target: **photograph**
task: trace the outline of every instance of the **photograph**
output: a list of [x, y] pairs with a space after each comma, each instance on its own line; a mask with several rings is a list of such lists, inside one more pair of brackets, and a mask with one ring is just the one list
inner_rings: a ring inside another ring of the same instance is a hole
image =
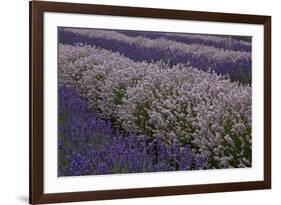
[[58, 109], [58, 147], [58, 177], [94, 175], [141, 173], [148, 172], [159, 172], [252, 168], [252, 36], [224, 35], [200, 33], [185, 33], [133, 30], [123, 30], [92, 28], [57, 27], [58, 75], [58, 93], [57, 97]]
[[271, 15], [247, 12], [232, 12], [208, 10], [202, 11], [185, 8], [181, 10], [170, 8], [147, 7], [58, 2], [30, 1], [29, 6], [29, 186], [29, 203], [34, 204], [60, 203], [146, 197], [153, 197], [267, 189], [271, 189], [272, 179], [271, 160], [271, 57]]

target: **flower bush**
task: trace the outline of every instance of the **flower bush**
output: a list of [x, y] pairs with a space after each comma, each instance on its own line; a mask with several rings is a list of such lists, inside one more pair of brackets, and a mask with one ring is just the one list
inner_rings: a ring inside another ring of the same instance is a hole
[[126, 91], [122, 104], [119, 105], [117, 110], [120, 124], [125, 130], [129, 131], [133, 130], [153, 137], [160, 135], [164, 137], [167, 142], [172, 141], [176, 138], [184, 145], [189, 144], [193, 147], [194, 151], [200, 155], [208, 158], [208, 166], [217, 168], [228, 167], [243, 167], [251, 165], [251, 90], [250, 86], [241, 86], [215, 74], [207, 73], [191, 68], [177, 66], [170, 69], [164, 69], [147, 74], [143, 80], [134, 87], [129, 87]]

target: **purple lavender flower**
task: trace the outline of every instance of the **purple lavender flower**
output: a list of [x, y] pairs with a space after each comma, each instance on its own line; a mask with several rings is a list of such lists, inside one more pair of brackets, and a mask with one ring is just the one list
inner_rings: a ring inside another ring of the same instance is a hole
[[75, 153], [71, 155], [69, 169], [69, 174], [72, 176], [76, 176], [85, 175], [91, 172], [92, 167], [90, 161], [79, 153]]

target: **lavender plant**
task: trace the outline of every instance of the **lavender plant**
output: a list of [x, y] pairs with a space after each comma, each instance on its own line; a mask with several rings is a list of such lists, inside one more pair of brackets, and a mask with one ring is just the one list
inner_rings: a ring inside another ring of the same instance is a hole
[[58, 176], [73, 176], [90, 175], [105, 174], [149, 172], [203, 169], [205, 165], [205, 158], [195, 157], [189, 145], [182, 147], [175, 138], [171, 146], [168, 146], [161, 137], [157, 137], [153, 140], [149, 139], [146, 135], [127, 134], [111, 125], [113, 124], [108, 120], [102, 120], [99, 115], [91, 111], [86, 100], [80, 97], [74, 88], [61, 85], [59, 89], [59, 164]]
[[209, 168], [246, 167], [251, 166], [251, 88], [247, 86], [241, 86], [213, 73], [207, 73], [191, 68], [184, 68], [179, 65], [173, 68], [154, 71], [146, 75], [142, 82], [137, 84], [137, 86], [128, 88], [122, 104], [118, 108], [118, 119], [123, 128], [128, 131], [133, 130], [154, 137], [157, 135], [163, 136], [168, 143], [176, 137], [183, 145], [189, 144], [197, 155], [207, 157]]

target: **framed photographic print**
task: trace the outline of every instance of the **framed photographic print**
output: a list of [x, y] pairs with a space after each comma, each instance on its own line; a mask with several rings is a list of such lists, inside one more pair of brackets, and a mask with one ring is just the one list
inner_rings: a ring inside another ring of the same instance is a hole
[[142, 8], [67, 3], [30, 1], [30, 203], [34, 204], [173, 195], [261, 189], [271, 189], [271, 16], [266, 16]]

